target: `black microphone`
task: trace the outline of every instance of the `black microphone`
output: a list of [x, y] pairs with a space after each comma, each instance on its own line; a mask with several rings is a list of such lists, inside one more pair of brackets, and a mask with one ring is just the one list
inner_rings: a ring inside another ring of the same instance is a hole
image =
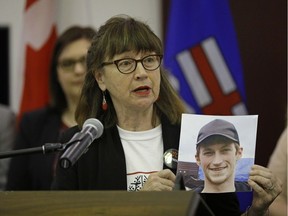
[[81, 156], [83, 154], [87, 152], [90, 145], [95, 139], [100, 137], [102, 135], [103, 131], [103, 127], [102, 123], [98, 120], [94, 118], [89, 118], [91, 119], [88, 119], [84, 122], [83, 127], [81, 131], [76, 133], [67, 144], [69, 147], [65, 150], [64, 154], [60, 157], [59, 162], [60, 160], [60, 166], [65, 169], [66, 169], [74, 165], [76, 162]]

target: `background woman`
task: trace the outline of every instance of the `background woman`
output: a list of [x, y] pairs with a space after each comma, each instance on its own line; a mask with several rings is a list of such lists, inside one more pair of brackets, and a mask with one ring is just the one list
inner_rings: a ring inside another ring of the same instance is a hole
[[[57, 142], [61, 132], [70, 127], [76, 125], [74, 114], [78, 103], [86, 72], [86, 57], [87, 51], [91, 43], [92, 38], [96, 32], [90, 27], [85, 28], [77, 26], [73, 26], [60, 35], [55, 45], [52, 57], [50, 79], [50, 92], [51, 99], [48, 106], [28, 113], [24, 114], [19, 126], [15, 144], [15, 149], [23, 149], [42, 146], [46, 143]], [[42, 155], [36, 155], [20, 156], [12, 158], [8, 178], [6, 190], [49, 190], [54, 174], [56, 162], [56, 154]]]

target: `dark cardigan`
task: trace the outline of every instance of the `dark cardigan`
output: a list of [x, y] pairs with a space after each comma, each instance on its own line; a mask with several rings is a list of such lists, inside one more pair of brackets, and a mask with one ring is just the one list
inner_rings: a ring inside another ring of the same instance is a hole
[[[65, 170], [58, 166], [55, 180], [52, 185], [52, 189], [63, 190], [127, 190], [126, 169], [126, 165], [124, 152], [116, 125], [110, 128], [105, 129], [101, 137], [93, 142], [86, 153], [82, 155], [76, 164], [72, 167], [66, 170]], [[164, 147], [164, 151], [172, 148], [179, 149], [180, 125], [172, 125], [166, 118], [162, 118], [162, 132]], [[63, 136], [62, 142], [68, 142], [74, 134], [79, 131], [78, 127], [73, 127], [66, 132]], [[164, 165], [163, 163], [163, 168], [169, 168]], [[175, 173], [177, 170], [171, 170]]]

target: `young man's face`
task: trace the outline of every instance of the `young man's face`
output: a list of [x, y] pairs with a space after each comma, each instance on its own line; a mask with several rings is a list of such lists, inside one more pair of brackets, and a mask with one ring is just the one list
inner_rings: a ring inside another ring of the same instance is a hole
[[232, 143], [228, 144], [216, 143], [213, 144], [200, 144], [199, 153], [196, 157], [197, 162], [202, 168], [205, 175], [205, 182], [207, 181], [215, 185], [221, 184], [227, 181], [234, 182], [234, 174], [237, 160], [241, 158], [242, 154], [242, 147], [237, 150], [235, 145], [239, 145]]

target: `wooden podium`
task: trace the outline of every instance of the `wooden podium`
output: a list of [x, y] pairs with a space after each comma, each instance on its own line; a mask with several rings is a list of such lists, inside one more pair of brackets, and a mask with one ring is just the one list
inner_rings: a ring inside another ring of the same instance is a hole
[[71, 216], [96, 215], [108, 215], [126, 216], [128, 215], [139, 216], [150, 215], [148, 216], [162, 215], [167, 216], [171, 215], [175, 216], [188, 215], [194, 215], [194, 213], [199, 201], [199, 196], [191, 191], [154, 192], [137, 192], [115, 191], [31, 191], [5, 191], [0, 193], [0, 216], [16, 216], [21, 215], [34, 216], [38, 216], [42, 215], [49, 216], [67, 215]]

